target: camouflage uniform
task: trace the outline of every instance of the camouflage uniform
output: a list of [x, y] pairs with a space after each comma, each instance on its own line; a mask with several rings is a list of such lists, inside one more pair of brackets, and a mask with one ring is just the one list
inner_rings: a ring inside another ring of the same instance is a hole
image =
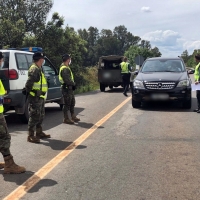
[[[45, 115], [44, 98], [36, 97], [29, 94], [28, 96], [29, 110], [29, 119], [28, 126], [29, 136], [34, 136], [34, 130], [36, 126], [36, 135], [38, 131], [39, 132], [42, 133], [42, 123]], [[36, 67], [29, 69], [28, 75], [28, 79], [25, 86], [27, 92], [30, 92], [32, 89], [34, 82], [38, 82], [40, 81], [41, 73], [41, 68], [37, 67]]]
[[72, 88], [72, 87], [76, 85], [75, 84], [71, 77], [71, 74], [69, 69], [68, 68], [64, 68], [61, 73], [61, 77], [62, 77], [64, 82], [67, 86], [67, 88], [62, 88], [62, 92], [64, 99], [65, 104], [64, 105], [63, 110], [65, 119], [66, 117], [67, 119], [67, 113], [69, 110], [71, 114], [74, 113], [75, 101], [74, 92]]
[[10, 143], [11, 137], [9, 133], [8, 132], [7, 124], [6, 123], [3, 113], [0, 113], [0, 152], [1, 152], [3, 156], [10, 155]]

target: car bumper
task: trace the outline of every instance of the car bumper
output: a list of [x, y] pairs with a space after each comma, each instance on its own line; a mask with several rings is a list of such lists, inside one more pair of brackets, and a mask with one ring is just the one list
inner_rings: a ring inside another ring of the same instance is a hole
[[[156, 101], [154, 100], [163, 101], [186, 101], [191, 99], [191, 88], [176, 88], [172, 90], [156, 90], [138, 89], [133, 88], [132, 91], [132, 99], [135, 101], [141, 102], [148, 101]], [[156, 96], [161, 97], [163, 94], [163, 98], [153, 98]]]
[[5, 111], [8, 110], [10, 110], [12, 106], [13, 108], [15, 107], [19, 107], [19, 108], [23, 107], [26, 97], [26, 96], [22, 94], [22, 90], [18, 90], [14, 91], [10, 90], [8, 94], [4, 96], [4, 107]]

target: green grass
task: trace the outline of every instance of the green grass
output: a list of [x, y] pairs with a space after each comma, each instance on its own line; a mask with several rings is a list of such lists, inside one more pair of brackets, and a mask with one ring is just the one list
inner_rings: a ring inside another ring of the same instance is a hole
[[99, 84], [97, 76], [98, 71], [97, 67], [87, 67], [84, 73], [80, 74], [83, 76], [85, 84], [80, 86], [75, 90], [75, 94], [86, 93], [84, 92], [93, 91], [99, 89]]

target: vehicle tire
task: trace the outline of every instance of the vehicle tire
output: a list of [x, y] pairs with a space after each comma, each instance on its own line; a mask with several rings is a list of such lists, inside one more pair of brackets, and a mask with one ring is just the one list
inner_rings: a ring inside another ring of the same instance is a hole
[[132, 99], [132, 107], [135, 108], [140, 108], [141, 106], [141, 102], [137, 101], [136, 101]]
[[62, 110], [64, 105], [63, 104], [59, 104], [60, 108], [61, 112]]
[[186, 109], [191, 109], [191, 106], [192, 102], [190, 97], [190, 100], [184, 101], [183, 102], [183, 108]]
[[28, 106], [28, 101], [26, 101], [25, 104], [25, 110], [24, 114], [19, 114], [20, 119], [23, 123], [27, 124], [29, 119], [29, 115]]
[[109, 86], [110, 89], [113, 89], [113, 86]]
[[105, 91], [105, 85], [100, 83], [100, 91], [103, 92]]

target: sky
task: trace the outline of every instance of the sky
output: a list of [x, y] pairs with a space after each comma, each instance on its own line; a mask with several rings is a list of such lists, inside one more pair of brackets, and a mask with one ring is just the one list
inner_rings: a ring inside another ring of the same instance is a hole
[[65, 25], [72, 27], [76, 30], [81, 29], [87, 29], [91, 26], [96, 27], [100, 31], [103, 29], [109, 29], [113, 31], [116, 26], [124, 25], [129, 33], [130, 31], [134, 36], [138, 36], [142, 39], [150, 41], [152, 48], [157, 47], [162, 54], [162, 57], [179, 56], [186, 50], [187, 50], [190, 56], [195, 49], [200, 49], [200, 0], [126, 0], [54, 0], [54, 4], [48, 16], [48, 20], [51, 20], [52, 13], [57, 12], [65, 19]]

